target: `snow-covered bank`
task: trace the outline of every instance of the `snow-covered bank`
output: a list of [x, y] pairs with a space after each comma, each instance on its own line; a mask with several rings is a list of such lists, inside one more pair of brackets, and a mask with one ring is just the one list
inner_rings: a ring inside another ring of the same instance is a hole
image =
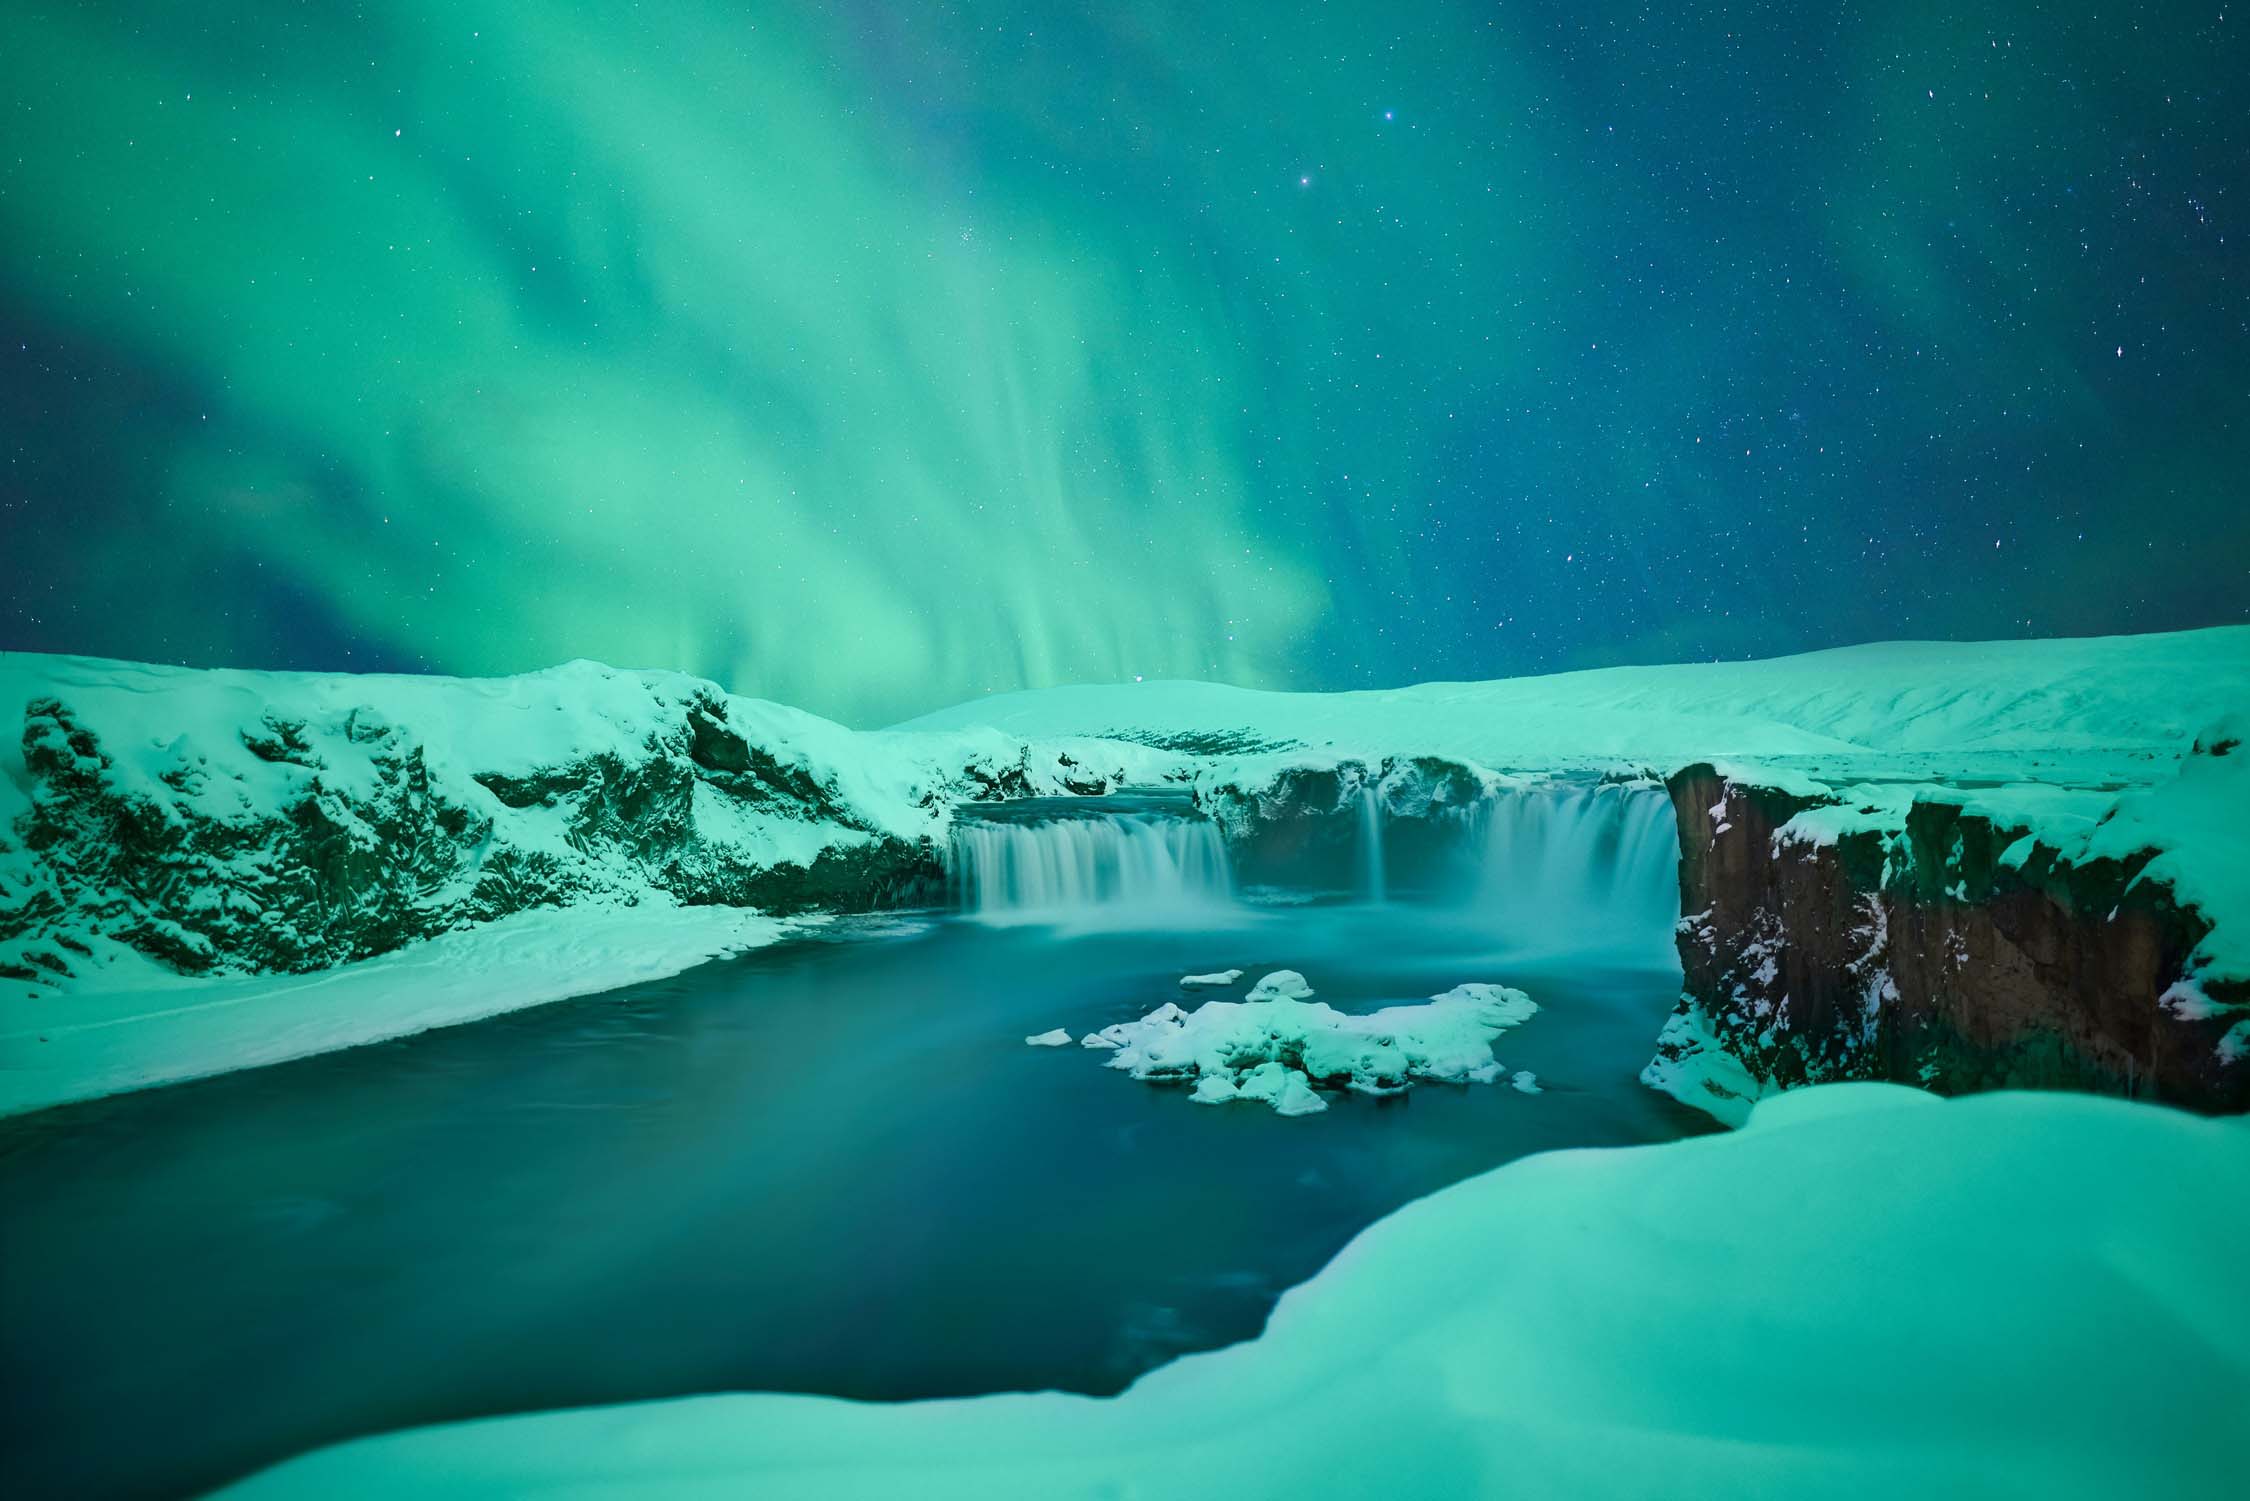
[[360, 1045], [669, 976], [708, 960], [768, 944], [814, 918], [779, 919], [725, 906], [681, 907], [653, 900], [636, 907], [539, 909], [417, 943], [374, 958], [309, 974], [206, 979], [184, 978], [145, 961], [127, 960], [106, 972], [98, 988], [36, 989], [12, 999], [0, 1017], [0, 1116]]
[[2249, 1231], [2250, 1129], [2157, 1109], [2073, 1096], [1997, 1094], [1952, 1103], [1885, 1086], [1829, 1086], [1764, 1104], [1745, 1131], [1648, 1148], [1557, 1153], [1521, 1161], [1417, 1202], [1366, 1231], [1314, 1281], [1285, 1296], [1260, 1339], [1158, 1369], [1116, 1400], [1030, 1394], [882, 1407], [809, 1397], [726, 1396], [471, 1423], [349, 1443], [278, 1467], [227, 1493], [253, 1501], [399, 1496], [1212, 1497], [1367, 1494], [1702, 1498], [1931, 1495], [2222, 1498], [2238, 1494], [2250, 1423], [2237, 1396], [2250, 1382], [2250, 1320], [2234, 1260]]

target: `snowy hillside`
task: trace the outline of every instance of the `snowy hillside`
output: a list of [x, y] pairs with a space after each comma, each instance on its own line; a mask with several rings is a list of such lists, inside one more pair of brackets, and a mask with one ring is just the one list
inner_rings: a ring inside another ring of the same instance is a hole
[[226, 1493], [249, 1501], [399, 1496], [798, 1497], [1498, 1495], [1638, 1498], [2237, 1495], [2249, 1426], [2237, 1397], [2250, 1380], [2250, 1326], [2234, 1258], [2250, 1230], [2245, 1198], [2219, 1188], [2250, 1179], [2250, 1134], [2241, 1125], [2074, 1096], [2005, 1094], [1952, 1103], [1886, 1086], [1832, 1086], [1763, 1105], [1746, 1131], [1659, 1146], [1543, 1154], [1419, 1200], [1366, 1231], [1311, 1282], [1284, 1296], [1260, 1339], [1158, 1369], [1115, 1400], [1038, 1393], [889, 1406], [790, 1396], [724, 1396], [470, 1423], [362, 1440], [287, 1463]]
[[[505, 680], [199, 671], [14, 653], [0, 658], [0, 703], [22, 706], [21, 750], [0, 793], [0, 908], [6, 914], [0, 972], [25, 982], [70, 977], [111, 957], [120, 943], [187, 973], [299, 970], [381, 954], [402, 941], [531, 908], [588, 900], [710, 902], [778, 908], [863, 907], [883, 889], [930, 878], [952, 800], [999, 789], [1064, 791], [1071, 764], [1036, 766], [1004, 735], [872, 736], [675, 673], [622, 671], [584, 662]], [[1091, 789], [1120, 772], [1087, 772]]]
[[2150, 761], [2170, 762], [2210, 720], [2250, 702], [2250, 626], [2094, 639], [1975, 643], [1884, 642], [1765, 661], [1603, 669], [1546, 676], [1329, 694], [1264, 692], [1193, 682], [1094, 685], [992, 695], [910, 721], [903, 729], [992, 727], [1029, 739], [1065, 734], [1098, 735], [1211, 751], [1303, 748], [1346, 756], [1435, 755], [1461, 757], [1500, 772], [1628, 763], [1669, 771], [1694, 761], [1747, 757], [1820, 775], [1847, 775], [1900, 765], [1957, 776], [1999, 775], [2013, 780], [2040, 768], [2085, 781], [2144, 780]]

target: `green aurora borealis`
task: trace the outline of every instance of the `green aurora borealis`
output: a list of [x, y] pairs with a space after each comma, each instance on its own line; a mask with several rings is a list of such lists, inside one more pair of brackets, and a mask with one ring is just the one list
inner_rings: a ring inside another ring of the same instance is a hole
[[1793, 649], [1888, 637], [2046, 635], [2200, 625], [2250, 618], [2250, 20], [2212, 6], [1462, 6], [401, 4], [371, 7], [10, 4], [0, 51], [0, 461], [6, 645], [215, 664], [506, 672], [579, 656], [708, 673], [735, 688], [869, 724], [998, 688], [1145, 674], [1320, 688]]

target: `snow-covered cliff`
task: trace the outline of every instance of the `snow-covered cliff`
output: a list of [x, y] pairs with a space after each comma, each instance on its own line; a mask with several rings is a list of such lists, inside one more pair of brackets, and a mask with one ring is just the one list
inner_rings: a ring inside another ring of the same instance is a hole
[[1650, 1083], [1734, 1122], [1760, 1097], [1791, 1086], [1846, 1079], [1917, 1083], [1949, 1094], [2003, 1087], [2082, 1087], [2222, 1112], [2250, 1108], [2250, 755], [2225, 723], [2194, 742], [2173, 775], [2148, 787], [2120, 791], [2016, 785], [1988, 789], [1893, 783], [1837, 789], [1763, 784], [1704, 764], [1675, 774], [1669, 785], [1680, 834], [1682, 999], [1646, 1075]]
[[1100, 789], [1124, 774], [989, 732], [936, 736], [862, 733], [676, 673], [622, 671], [584, 662], [504, 680], [200, 671], [12, 653], [0, 658], [0, 703], [21, 712], [20, 747], [0, 788], [0, 976], [20, 984], [70, 981], [129, 950], [186, 974], [300, 971], [368, 958], [412, 940], [534, 908], [591, 902], [750, 905], [769, 911], [854, 910], [916, 898], [943, 877], [936, 844], [959, 797]]

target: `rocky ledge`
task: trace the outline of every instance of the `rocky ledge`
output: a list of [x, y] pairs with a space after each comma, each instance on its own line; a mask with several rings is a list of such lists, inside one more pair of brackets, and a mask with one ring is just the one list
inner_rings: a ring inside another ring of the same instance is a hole
[[1795, 1085], [1845, 1080], [1907, 1082], [1949, 1094], [2004, 1087], [2063, 1087], [2146, 1098], [2211, 1112], [2250, 1110], [2250, 987], [2213, 966], [2213, 915], [2173, 875], [2143, 813], [2152, 801], [2250, 796], [2238, 737], [2216, 732], [2199, 740], [2182, 766], [2178, 786], [2118, 799], [2081, 829], [2064, 820], [2010, 814], [2006, 799], [1932, 786], [1899, 798], [1856, 801], [1850, 794], [1762, 785], [1708, 764], [1688, 767], [1668, 779], [1681, 841], [1683, 995], [1646, 1078], [1727, 1120], [1742, 1117], [1756, 1098]]
[[680, 674], [620, 671], [585, 662], [513, 679], [459, 680], [190, 671], [91, 660], [0, 656], [0, 686], [21, 706], [20, 765], [0, 789], [0, 979], [64, 984], [134, 955], [187, 975], [304, 971], [374, 956], [416, 939], [538, 907], [644, 901], [844, 911], [935, 900], [944, 890], [940, 847], [954, 803], [964, 799], [1108, 789], [1125, 773], [1091, 764], [1087, 747], [1037, 749], [1000, 735], [868, 736]]

